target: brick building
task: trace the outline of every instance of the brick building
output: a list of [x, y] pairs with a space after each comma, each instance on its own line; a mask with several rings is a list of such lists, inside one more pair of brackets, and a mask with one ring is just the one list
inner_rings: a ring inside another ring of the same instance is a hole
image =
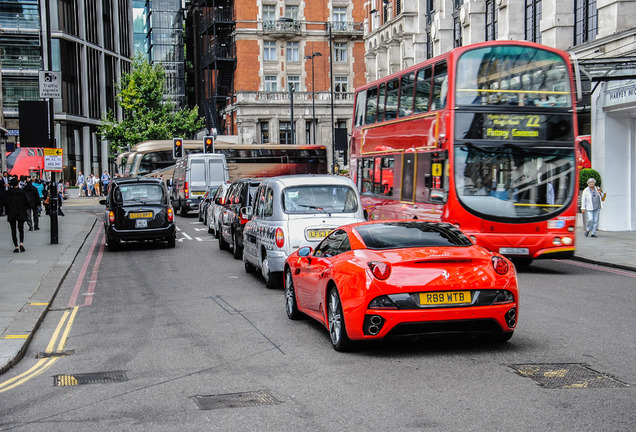
[[194, 102], [204, 109], [208, 129], [215, 128], [219, 134], [238, 135], [240, 143], [324, 144], [330, 148], [335, 139], [334, 129], [350, 129], [353, 109], [353, 89], [366, 82], [364, 61], [363, 22], [365, 14], [362, 0], [303, 1], [299, 0], [191, 0], [187, 6], [187, 45], [191, 51], [186, 55], [194, 62], [193, 81], [189, 83], [195, 90]]

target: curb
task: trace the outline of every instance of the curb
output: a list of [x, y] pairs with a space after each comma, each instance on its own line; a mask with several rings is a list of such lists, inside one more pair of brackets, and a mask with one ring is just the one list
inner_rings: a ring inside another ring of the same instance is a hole
[[88, 219], [67, 247], [64, 252], [41, 280], [36, 290], [31, 296], [28, 301], [21, 309], [5, 331], [3, 335], [18, 335], [18, 338], [3, 339], [2, 343], [10, 354], [6, 357], [0, 358], [0, 375], [6, 372], [22, 359], [35, 333], [44, 319], [50, 307], [87, 238], [88, 238], [98, 220], [96, 216], [93, 220]]
[[575, 255], [573, 258], [574, 260], [592, 264], [624, 270], [634, 272], [636, 272], [636, 267], [617, 264], [596, 260], [580, 257]]

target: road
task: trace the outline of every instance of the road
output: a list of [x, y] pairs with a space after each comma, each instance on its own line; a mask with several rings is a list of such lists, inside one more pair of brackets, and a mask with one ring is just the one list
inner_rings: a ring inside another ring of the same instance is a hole
[[[312, 320], [290, 321], [285, 315], [283, 290], [267, 290], [259, 276], [244, 273], [243, 263], [222, 250], [195, 216], [175, 218], [180, 229], [176, 249], [154, 244], [126, 244], [117, 252], [104, 251], [103, 230], [99, 222], [88, 239], [22, 362], [0, 378], [0, 430], [24, 431], [143, 430], [286, 431], [416, 431], [427, 430], [452, 431], [633, 431], [636, 427], [636, 374], [635, 297], [636, 273], [568, 261], [542, 261], [519, 273], [521, 292], [519, 327], [509, 343], [491, 345], [463, 339], [449, 339], [363, 345], [350, 354], [333, 351], [327, 331]], [[531, 375], [548, 379], [546, 387], [539, 384]], [[89, 218], [97, 211], [86, 208]]]

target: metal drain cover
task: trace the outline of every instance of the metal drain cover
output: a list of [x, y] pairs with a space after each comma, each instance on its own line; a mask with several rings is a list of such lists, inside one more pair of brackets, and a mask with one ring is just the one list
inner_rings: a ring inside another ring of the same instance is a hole
[[124, 371], [112, 371], [110, 372], [103, 372], [87, 373], [68, 375], [58, 375], [54, 376], [54, 386], [73, 386], [87, 384], [93, 384], [117, 382], [123, 382], [128, 380]]
[[237, 408], [254, 406], [280, 404], [280, 402], [267, 392], [262, 390], [258, 391], [218, 395], [198, 396], [193, 397], [201, 410], [208, 410], [228, 408]]
[[533, 379], [541, 386], [552, 389], [572, 389], [595, 388], [614, 388], [629, 387], [627, 383], [622, 382], [611, 376], [594, 370], [585, 364], [575, 363], [547, 363], [545, 364], [514, 364], [508, 365], [519, 375]]

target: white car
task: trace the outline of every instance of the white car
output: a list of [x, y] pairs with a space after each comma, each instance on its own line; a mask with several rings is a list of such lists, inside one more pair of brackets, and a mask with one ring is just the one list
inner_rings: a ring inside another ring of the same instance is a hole
[[222, 214], [226, 192], [227, 192], [231, 183], [223, 183], [218, 188], [212, 198], [210, 204], [207, 209], [207, 219], [208, 233], [212, 234], [217, 238], [219, 237], [220, 227], [220, 219]]
[[352, 180], [346, 177], [329, 175], [292, 175], [265, 179], [258, 188], [253, 207], [245, 207], [241, 210], [243, 218], [250, 218], [243, 229], [243, 259], [247, 273], [260, 269], [268, 288], [282, 286], [282, 275], [285, 261], [289, 255], [302, 246], [315, 246], [334, 229], [345, 224], [364, 221], [365, 217], [358, 190]]

